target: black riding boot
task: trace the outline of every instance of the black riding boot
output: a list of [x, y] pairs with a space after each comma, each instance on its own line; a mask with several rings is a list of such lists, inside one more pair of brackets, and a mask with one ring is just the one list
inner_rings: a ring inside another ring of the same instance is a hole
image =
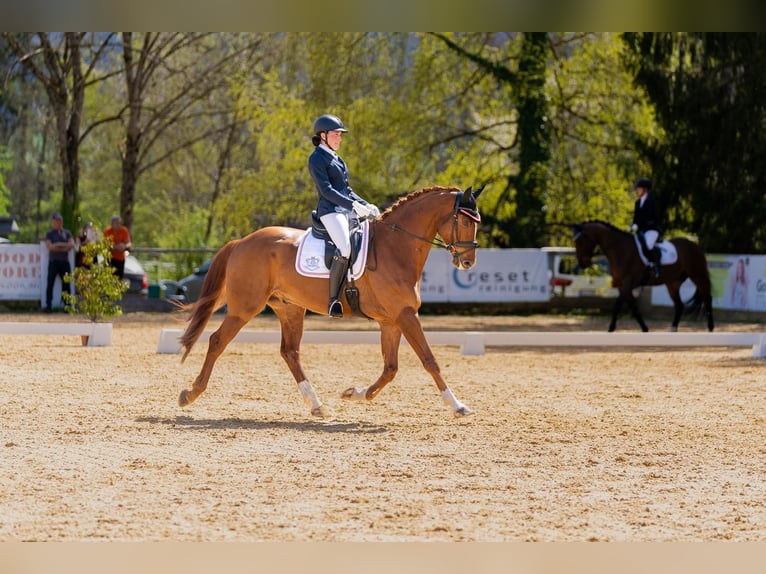
[[328, 316], [338, 318], [343, 317], [343, 309], [340, 300], [340, 292], [346, 279], [348, 267], [349, 259], [336, 254], [333, 258], [330, 270], [329, 285], [329, 299]]
[[651, 250], [650, 254], [654, 269], [653, 268], [655, 278], [659, 278], [661, 275], [661, 253], [660, 248], [656, 246]]

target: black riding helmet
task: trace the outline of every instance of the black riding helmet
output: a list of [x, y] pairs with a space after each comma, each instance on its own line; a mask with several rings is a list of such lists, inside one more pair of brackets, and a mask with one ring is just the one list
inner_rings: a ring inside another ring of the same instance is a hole
[[314, 133], [317, 134], [329, 131], [334, 131], [347, 132], [342, 121], [336, 115], [326, 114], [319, 117], [314, 124]]
[[634, 190], [638, 188], [644, 188], [648, 191], [652, 190], [651, 189], [651, 181], [647, 178], [641, 178], [637, 180], [636, 181], [634, 185]]

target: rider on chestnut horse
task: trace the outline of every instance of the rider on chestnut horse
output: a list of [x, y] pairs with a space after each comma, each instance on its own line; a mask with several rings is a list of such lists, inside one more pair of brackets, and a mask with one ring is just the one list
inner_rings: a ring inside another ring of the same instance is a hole
[[337, 249], [330, 268], [328, 316], [339, 318], [343, 316], [343, 308], [340, 299], [340, 292], [347, 275], [351, 250], [349, 227], [349, 217], [355, 215], [360, 218], [369, 217], [377, 218], [380, 214], [379, 209], [356, 194], [349, 185], [349, 172], [346, 165], [337, 152], [341, 144], [342, 134], [348, 131], [337, 116], [326, 114], [321, 116], [315, 121], [312, 142], [315, 148], [308, 160], [308, 168], [316, 186], [319, 196], [316, 212]]

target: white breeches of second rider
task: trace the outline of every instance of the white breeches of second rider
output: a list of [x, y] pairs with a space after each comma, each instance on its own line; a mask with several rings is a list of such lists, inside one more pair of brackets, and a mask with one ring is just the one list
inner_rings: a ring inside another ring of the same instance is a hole
[[646, 244], [648, 250], [652, 250], [656, 243], [659, 235], [659, 232], [655, 230], [648, 230], [644, 232], [644, 237]]

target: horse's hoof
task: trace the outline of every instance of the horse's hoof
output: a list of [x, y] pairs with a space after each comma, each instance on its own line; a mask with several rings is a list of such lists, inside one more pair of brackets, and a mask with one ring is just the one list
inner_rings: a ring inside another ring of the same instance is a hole
[[180, 407], [184, 407], [190, 404], [191, 402], [188, 397], [188, 392], [187, 390], [183, 390], [180, 394], [179, 398], [178, 403]]
[[670, 332], [676, 332], [678, 331], [678, 327], [676, 326], [672, 326], [670, 330]]
[[330, 418], [332, 415], [331, 411], [324, 405], [317, 406], [319, 407], [312, 408], [311, 413], [313, 416], [321, 418]]
[[366, 388], [351, 387], [342, 392], [341, 398], [346, 400], [359, 402], [366, 401]]
[[454, 416], [455, 418], [459, 418], [471, 415], [475, 412], [471, 410], [471, 409], [464, 405], [461, 405], [460, 407], [455, 410], [454, 411]]

